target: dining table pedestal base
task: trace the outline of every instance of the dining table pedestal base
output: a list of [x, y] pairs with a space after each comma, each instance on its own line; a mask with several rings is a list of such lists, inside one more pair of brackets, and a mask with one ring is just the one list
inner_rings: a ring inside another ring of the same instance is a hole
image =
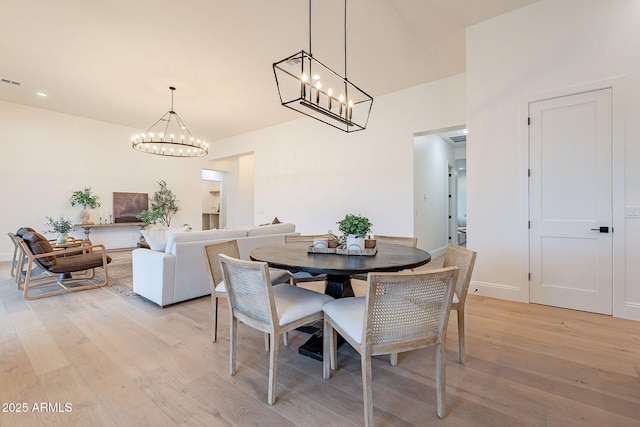
[[[302, 345], [298, 349], [299, 354], [321, 361], [323, 360], [323, 335], [322, 326], [319, 328], [307, 326], [302, 329], [306, 332], [312, 332], [310, 338]], [[336, 299], [347, 297], [355, 297], [350, 280], [350, 276], [340, 275], [327, 275], [327, 286], [324, 294], [329, 295]], [[338, 333], [337, 344], [339, 348], [345, 341]]]

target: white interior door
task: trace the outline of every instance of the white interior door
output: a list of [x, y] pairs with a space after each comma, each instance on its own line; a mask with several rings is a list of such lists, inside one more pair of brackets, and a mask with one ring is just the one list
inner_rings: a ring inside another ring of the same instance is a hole
[[529, 104], [530, 193], [530, 302], [612, 315], [613, 268], [612, 205], [612, 99], [611, 88], [535, 102]]

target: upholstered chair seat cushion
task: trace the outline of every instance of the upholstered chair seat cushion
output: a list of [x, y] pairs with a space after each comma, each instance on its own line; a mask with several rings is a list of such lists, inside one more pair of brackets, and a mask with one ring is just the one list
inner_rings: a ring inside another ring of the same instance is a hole
[[279, 325], [282, 326], [318, 312], [322, 311], [322, 307], [328, 302], [334, 299], [330, 296], [288, 284], [279, 284], [272, 287], [278, 318]]
[[[47, 270], [52, 273], [69, 273], [79, 271], [85, 269], [89, 269], [101, 267], [103, 266], [102, 253], [97, 252], [83, 254], [56, 258], [56, 264]], [[106, 255], [107, 263], [111, 263], [111, 257], [107, 256]]]
[[366, 308], [366, 297], [352, 297], [350, 298], [342, 298], [334, 300], [327, 304], [323, 307], [323, 311], [345, 329], [343, 330], [359, 344], [363, 343], [362, 342], [365, 308]]

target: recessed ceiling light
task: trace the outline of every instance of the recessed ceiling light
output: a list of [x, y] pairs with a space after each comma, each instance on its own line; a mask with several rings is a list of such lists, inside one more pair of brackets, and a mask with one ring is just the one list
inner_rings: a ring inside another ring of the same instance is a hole
[[47, 97], [48, 95], [46, 93], [42, 92], [36, 92], [36, 96], [37, 95], [41, 97]]

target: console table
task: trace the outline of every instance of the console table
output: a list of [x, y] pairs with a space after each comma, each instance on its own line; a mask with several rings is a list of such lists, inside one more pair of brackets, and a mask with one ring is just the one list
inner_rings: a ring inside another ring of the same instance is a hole
[[96, 228], [103, 228], [110, 229], [108, 228], [127, 227], [138, 227], [142, 228], [146, 225], [142, 222], [122, 222], [124, 223], [101, 224], [76, 224], [76, 227], [84, 229], [85, 240], [90, 240], [91, 229]]

